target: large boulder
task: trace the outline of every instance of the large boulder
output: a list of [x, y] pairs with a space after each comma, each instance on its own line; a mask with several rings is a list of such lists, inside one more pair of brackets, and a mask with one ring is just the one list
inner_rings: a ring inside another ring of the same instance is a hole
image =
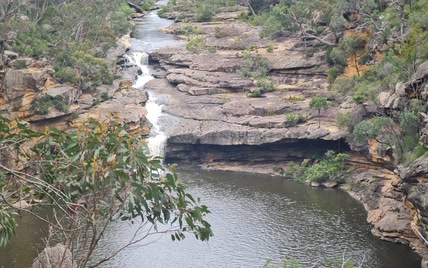
[[53, 98], [58, 98], [62, 99], [68, 103], [70, 105], [77, 100], [78, 96], [78, 92], [77, 88], [65, 85], [56, 85], [56, 86], [46, 91], [46, 94], [52, 97]]
[[408, 166], [399, 166], [399, 170], [400, 176], [405, 182], [412, 183], [422, 180], [424, 178], [428, 178], [428, 156], [423, 156], [421, 157], [420, 157], [414, 161]]
[[400, 109], [404, 107], [406, 102], [407, 102], [407, 98], [401, 96], [395, 92], [393, 91], [384, 91], [379, 94], [378, 97], [379, 104], [380, 104], [382, 108], [391, 109]]
[[48, 76], [42, 70], [36, 69], [23, 69], [21, 70], [11, 70], [6, 72], [3, 83], [3, 87], [5, 90], [5, 106], [0, 107], [0, 110], [6, 110], [10, 113], [15, 113], [15, 117], [24, 118], [32, 115], [31, 106], [38, 95], [38, 94], [44, 90], [44, 86]]
[[123, 57], [130, 48], [132, 47], [131, 38], [129, 34], [123, 36], [116, 42], [116, 46], [108, 50], [106, 56], [106, 60], [110, 67], [110, 68], [114, 68], [117, 62], [123, 61]]
[[416, 97], [420, 97], [424, 100], [428, 100], [428, 61], [424, 61], [417, 69], [417, 70], [410, 81], [406, 84], [406, 92], [409, 96]]

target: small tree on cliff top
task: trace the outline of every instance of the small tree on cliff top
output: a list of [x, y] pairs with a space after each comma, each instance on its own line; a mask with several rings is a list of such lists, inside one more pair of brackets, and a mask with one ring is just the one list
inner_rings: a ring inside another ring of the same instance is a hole
[[327, 98], [326, 98], [319, 94], [318, 94], [313, 98], [312, 98], [309, 104], [309, 107], [318, 111], [318, 115], [319, 123], [318, 129], [320, 126], [320, 113], [321, 109], [327, 109], [329, 105], [328, 106]]
[[[163, 168], [159, 158], [150, 157], [145, 142], [128, 134], [118, 121], [104, 122], [91, 121], [73, 132], [66, 132], [55, 129], [48, 129], [43, 133], [30, 130], [25, 123], [7, 120], [0, 115], [0, 245], [5, 245], [15, 231], [16, 223], [13, 218], [14, 213], [25, 211], [45, 221], [56, 236], [51, 240], [62, 241], [73, 253], [73, 258], [77, 267], [96, 267], [114, 257], [122, 250], [132, 245], [136, 245], [150, 235], [162, 233], [170, 233], [173, 239], [182, 240], [187, 232], [192, 232], [199, 240], [207, 240], [213, 235], [209, 223], [205, 221], [205, 215], [209, 212], [206, 206], [200, 205], [186, 190], [185, 186], [179, 183], [175, 172], [159, 175]], [[138, 227], [133, 237], [121, 247], [95, 259], [91, 258], [102, 242], [102, 238], [109, 226], [119, 221], [132, 223]], [[35, 211], [14, 205], [14, 202], [25, 198], [31, 201], [42, 200], [53, 208], [54, 217], [44, 218]], [[30, 142], [34, 143], [34, 137], [40, 140], [33, 146], [29, 147]], [[165, 228], [158, 229], [158, 225], [165, 225]]]

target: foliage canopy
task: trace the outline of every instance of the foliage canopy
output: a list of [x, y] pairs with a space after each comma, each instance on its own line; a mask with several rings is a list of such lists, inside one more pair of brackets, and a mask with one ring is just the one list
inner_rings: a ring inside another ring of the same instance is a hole
[[[205, 215], [209, 213], [208, 207], [202, 205], [190, 195], [173, 170], [165, 173], [160, 159], [149, 156], [145, 141], [129, 135], [119, 119], [115, 118], [108, 122], [100, 122], [91, 120], [70, 133], [51, 128], [42, 133], [30, 130], [25, 122], [11, 121], [0, 116], [1, 174], [0, 181], [0, 221], [4, 227], [0, 228], [1, 245], [5, 245], [15, 230], [16, 224], [12, 217], [15, 212], [26, 211], [40, 218], [37, 212], [13, 205], [15, 201], [24, 198], [32, 203], [49, 204], [56, 216], [51, 219], [44, 219], [54, 231], [54, 238], [64, 241], [69, 249], [80, 249], [73, 252], [75, 261], [78, 267], [95, 267], [115, 256], [118, 252], [131, 245], [137, 244], [150, 235], [158, 233], [170, 233], [174, 241], [184, 239], [186, 231], [193, 233], [198, 240], [207, 240], [213, 235], [209, 224], [205, 219]], [[91, 257], [102, 242], [103, 235], [109, 226], [118, 221], [128, 222], [138, 226], [134, 237], [120, 248], [96, 260]]]

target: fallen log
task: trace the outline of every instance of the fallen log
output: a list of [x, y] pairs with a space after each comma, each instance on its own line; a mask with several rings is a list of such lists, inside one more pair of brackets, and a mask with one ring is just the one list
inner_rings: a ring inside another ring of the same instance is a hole
[[130, 2], [128, 2], [128, 6], [131, 8], [136, 9], [134, 10], [138, 13], [144, 13], [144, 10], [140, 7], [137, 5]]

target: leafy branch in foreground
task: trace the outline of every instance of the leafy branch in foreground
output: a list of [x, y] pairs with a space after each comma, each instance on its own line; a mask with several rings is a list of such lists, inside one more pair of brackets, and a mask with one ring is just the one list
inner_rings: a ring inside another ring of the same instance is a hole
[[[165, 173], [159, 158], [149, 156], [145, 142], [128, 134], [118, 118], [107, 122], [100, 122], [93, 120], [81, 125], [76, 131], [66, 132], [51, 128], [42, 133], [30, 130], [27, 124], [15, 121], [10, 121], [0, 116], [0, 172], [6, 175], [0, 177], [0, 222], [10, 222], [7, 228], [0, 228], [2, 246], [6, 243], [15, 230], [16, 224], [10, 217], [13, 212], [27, 211], [46, 222], [54, 232], [56, 240], [60, 240], [72, 252], [74, 261], [77, 267], [96, 267], [116, 256], [121, 251], [129, 246], [139, 244], [150, 235], [171, 233], [173, 240], [185, 238], [185, 232], [191, 232], [201, 241], [207, 240], [213, 235], [210, 226], [204, 217], [210, 212], [206, 206], [202, 205], [187, 192], [185, 186], [178, 181], [177, 174], [173, 171]], [[103, 237], [110, 225], [116, 222], [128, 222], [137, 227], [132, 229], [135, 233], [123, 246], [95, 259], [92, 257], [98, 248], [104, 242]], [[16, 201], [24, 198], [32, 203], [36, 200], [42, 200], [42, 204], [47, 204], [53, 209], [54, 217], [44, 218], [35, 211], [14, 205]], [[30, 141], [34, 146], [29, 147]]]

